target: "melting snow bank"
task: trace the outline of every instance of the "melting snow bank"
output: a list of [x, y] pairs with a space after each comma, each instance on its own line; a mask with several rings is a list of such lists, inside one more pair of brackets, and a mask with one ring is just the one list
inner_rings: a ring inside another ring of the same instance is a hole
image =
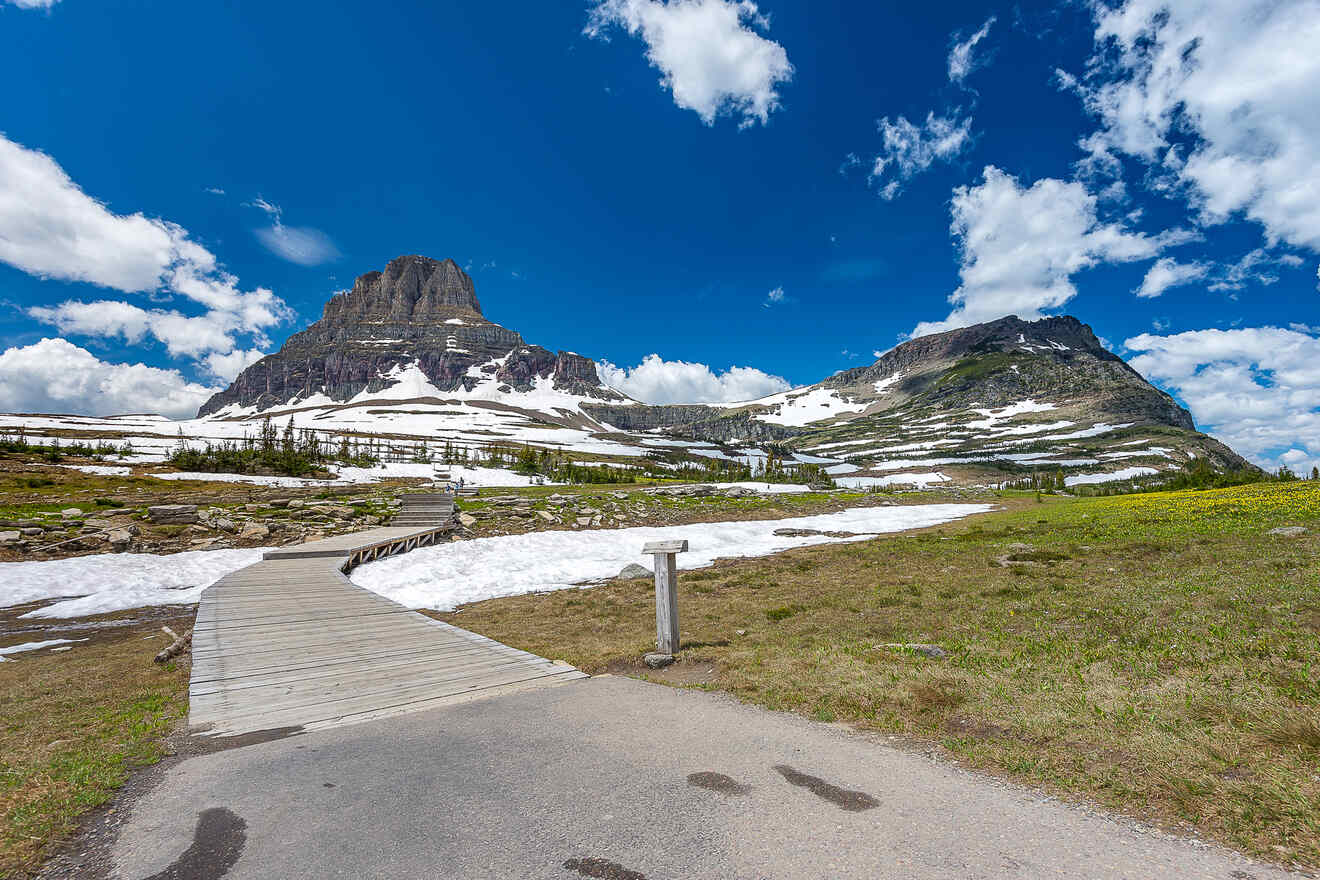
[[[452, 466], [406, 462], [402, 463], [384, 463], [368, 468], [335, 466], [336, 479], [325, 479], [201, 472], [148, 472], [144, 476], [165, 480], [189, 480], [243, 483], [287, 488], [294, 487], [314, 487], [353, 484], [366, 484], [388, 479], [403, 478], [416, 478], [433, 479], [437, 470], [450, 473], [450, 479], [455, 482], [461, 478], [469, 485], [492, 487], [530, 486], [536, 483], [533, 479], [510, 470], [484, 467]], [[542, 484], [558, 485], [543, 479]], [[132, 469], [124, 468], [125, 474]]]
[[57, 645], [63, 645], [89, 641], [84, 637], [83, 639], [59, 639], [26, 643], [0, 648], [0, 662], [5, 662], [4, 655], [20, 653]]
[[1070, 486], [1086, 484], [1094, 484], [1132, 479], [1139, 477], [1155, 475], [1159, 473], [1157, 469], [1146, 467], [1131, 467], [1110, 473], [1079, 474], [1065, 477], [1065, 485]]
[[[688, 539], [691, 550], [676, 557], [680, 569], [704, 568], [718, 558], [765, 556], [791, 548], [817, 544], [865, 540], [872, 535], [940, 524], [992, 509], [990, 504], [934, 504], [909, 506], [857, 508], [829, 514], [774, 520], [703, 523], [685, 526], [581, 531], [549, 531], [462, 541], [425, 548], [362, 566], [352, 573], [352, 582], [409, 607], [448, 611], [464, 603], [531, 592], [565, 589], [586, 582], [615, 577], [626, 564], [648, 561], [639, 554], [644, 543], [655, 540]], [[775, 535], [775, 530], [788, 528], [861, 533], [852, 538], [817, 535], [790, 537]]]
[[864, 489], [872, 487], [886, 487], [896, 485], [905, 485], [914, 486], [919, 489], [923, 489], [929, 484], [946, 482], [950, 479], [943, 474], [938, 472], [928, 473], [904, 473], [879, 477], [862, 476], [858, 477], [835, 477], [835, 483], [841, 487], [855, 489]]
[[168, 555], [138, 554], [104, 554], [45, 561], [0, 563], [0, 608], [48, 599], [65, 599], [21, 615], [25, 618], [66, 618], [108, 613], [137, 607], [197, 603], [204, 588], [226, 575], [261, 560], [264, 548], [255, 549], [191, 551]]

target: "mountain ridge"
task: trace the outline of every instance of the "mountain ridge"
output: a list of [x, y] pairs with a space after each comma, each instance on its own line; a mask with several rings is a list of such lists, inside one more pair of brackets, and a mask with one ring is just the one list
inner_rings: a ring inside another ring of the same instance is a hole
[[1015, 315], [902, 342], [867, 365], [841, 370], [817, 383], [755, 400], [724, 404], [643, 405], [601, 381], [595, 360], [526, 343], [521, 334], [486, 319], [471, 278], [453, 261], [406, 254], [361, 277], [326, 303], [322, 317], [250, 367], [200, 408], [199, 418], [239, 420], [294, 413], [329, 430], [350, 429], [469, 439], [482, 443], [531, 442], [614, 456], [657, 455], [738, 459], [738, 449], [765, 443], [789, 451], [798, 462], [821, 462], [847, 480], [889, 485], [895, 476], [983, 481], [1044, 466], [1072, 472], [1123, 461], [1122, 471], [1149, 479], [1200, 457], [1220, 470], [1253, 467], [1226, 446], [1197, 431], [1190, 413], [1103, 346], [1090, 326], [1069, 315], [1025, 321]]

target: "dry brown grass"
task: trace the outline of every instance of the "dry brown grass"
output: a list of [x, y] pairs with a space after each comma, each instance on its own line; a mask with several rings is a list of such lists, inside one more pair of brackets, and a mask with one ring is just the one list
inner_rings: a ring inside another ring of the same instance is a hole
[[[442, 618], [507, 643], [593, 671], [628, 671], [675, 683], [722, 689], [750, 702], [926, 741], [965, 763], [1065, 795], [1084, 798], [1180, 830], [1196, 829], [1258, 856], [1320, 867], [1320, 646], [1315, 627], [1320, 551], [1320, 507], [1287, 508], [1286, 522], [1313, 526], [1303, 538], [1281, 539], [1264, 533], [1285, 520], [1268, 509], [1246, 516], [1157, 513], [1112, 498], [1021, 503], [1017, 509], [917, 535], [795, 550], [773, 557], [725, 562], [680, 576], [681, 661], [662, 674], [649, 674], [639, 662], [654, 640], [653, 593], [648, 581], [612, 581], [593, 589], [517, 597], [470, 605]], [[883, 646], [893, 643], [936, 643], [950, 653], [943, 661]], [[1020, 562], [999, 563], [1016, 541], [1033, 545]], [[707, 675], [685, 679], [678, 671], [698, 657]]]
[[61, 633], [8, 633], [0, 636], [0, 646], [59, 638], [90, 638], [61, 654], [44, 650], [19, 654], [0, 665], [0, 877], [19, 878], [33, 872], [50, 849], [75, 829], [84, 813], [106, 802], [132, 769], [157, 761], [163, 754], [163, 737], [187, 709], [187, 663], [157, 666], [151, 658], [167, 642], [153, 623], [110, 630]]

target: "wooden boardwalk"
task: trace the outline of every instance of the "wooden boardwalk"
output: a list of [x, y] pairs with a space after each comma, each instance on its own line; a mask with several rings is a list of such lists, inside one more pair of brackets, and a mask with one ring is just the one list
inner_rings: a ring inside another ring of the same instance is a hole
[[445, 527], [380, 528], [268, 552], [263, 561], [229, 575], [207, 589], [200, 600], [194, 631], [189, 723], [212, 735], [233, 735], [287, 727], [318, 728], [435, 707], [444, 703], [586, 677], [579, 671], [431, 619], [350, 583], [344, 572], [360, 562], [431, 543]]

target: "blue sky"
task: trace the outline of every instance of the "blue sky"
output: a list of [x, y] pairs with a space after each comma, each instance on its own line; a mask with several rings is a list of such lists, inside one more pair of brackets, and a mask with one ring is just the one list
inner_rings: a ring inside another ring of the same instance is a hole
[[738, 397], [818, 380], [917, 334], [1006, 315], [1074, 314], [1192, 409], [1198, 421], [1259, 462], [1307, 467], [1320, 460], [1320, 298], [1320, 123], [1314, 110], [1320, 13], [1314, 2], [1249, 2], [938, 4], [692, 0], [503, 4], [0, 1], [0, 364], [2, 409], [166, 410], [174, 415], [317, 316], [327, 296], [402, 252], [454, 258], [470, 269], [488, 317], [547, 347], [571, 349], [619, 366], [613, 373], [636, 396]]

